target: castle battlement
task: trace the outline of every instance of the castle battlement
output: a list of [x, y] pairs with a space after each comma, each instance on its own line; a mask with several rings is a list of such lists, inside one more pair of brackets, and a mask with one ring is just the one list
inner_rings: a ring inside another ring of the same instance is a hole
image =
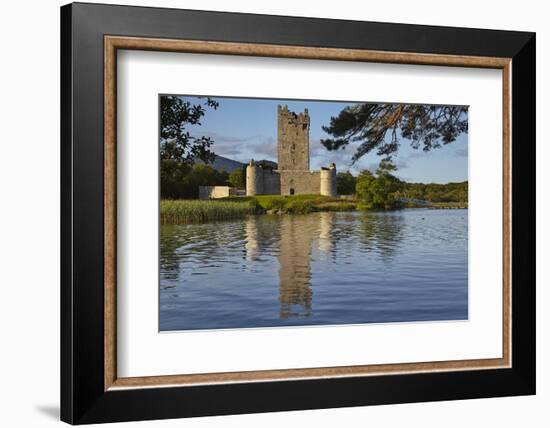
[[304, 112], [296, 113], [289, 110], [287, 105], [278, 105], [277, 109], [278, 135], [277, 145], [278, 157], [278, 170], [264, 170], [252, 160], [246, 170], [246, 195], [277, 194], [285, 195], [304, 194], [319, 194], [329, 196], [336, 196], [336, 167], [333, 163], [327, 168], [322, 168], [318, 171], [310, 171], [309, 142], [310, 116], [307, 108]]
[[309, 126], [310, 119], [308, 109], [304, 109], [304, 112], [298, 113], [289, 110], [287, 105], [282, 106], [278, 104], [278, 117], [283, 117], [289, 121], [295, 124], [306, 124]]

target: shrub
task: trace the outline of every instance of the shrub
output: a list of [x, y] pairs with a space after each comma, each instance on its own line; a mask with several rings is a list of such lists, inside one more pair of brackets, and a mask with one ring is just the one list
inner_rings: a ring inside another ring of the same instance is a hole
[[264, 197], [257, 197], [256, 200], [259, 205], [266, 210], [284, 210], [286, 203], [284, 196], [266, 196]]
[[314, 211], [314, 204], [312, 201], [304, 200], [290, 200], [286, 205], [284, 211], [289, 213], [298, 214], [306, 214]]
[[376, 177], [367, 170], [362, 172], [357, 179], [356, 190], [357, 195], [360, 200], [360, 209], [394, 209], [400, 207], [399, 191], [401, 191], [402, 183], [399, 179], [387, 172], [381, 170]]

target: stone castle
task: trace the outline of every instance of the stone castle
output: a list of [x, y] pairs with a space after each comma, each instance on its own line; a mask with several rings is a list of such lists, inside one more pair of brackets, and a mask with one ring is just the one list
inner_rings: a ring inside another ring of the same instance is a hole
[[288, 107], [278, 105], [278, 139], [277, 144], [278, 156], [277, 169], [263, 168], [252, 160], [246, 169], [246, 196], [263, 195], [285, 195], [318, 194], [333, 197], [337, 196], [336, 185], [336, 167], [333, 163], [327, 168], [322, 168], [318, 171], [310, 171], [309, 133], [310, 125], [310, 119], [307, 108], [303, 113], [297, 114], [288, 110]]

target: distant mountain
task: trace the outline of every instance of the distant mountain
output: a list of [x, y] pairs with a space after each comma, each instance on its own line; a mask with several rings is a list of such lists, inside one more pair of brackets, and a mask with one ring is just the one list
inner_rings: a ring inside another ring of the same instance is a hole
[[[245, 164], [241, 162], [221, 156], [216, 155], [214, 162], [208, 164], [216, 170], [230, 173], [229, 172], [242, 168]], [[261, 160], [255, 161], [255, 164], [264, 167], [262, 168], [277, 169], [277, 163], [272, 161], [263, 159]], [[194, 162], [197, 164], [205, 164], [205, 162], [195, 157]]]
[[[222, 156], [216, 155], [215, 160], [211, 163], [207, 164], [218, 171], [231, 172], [237, 169], [242, 168], [245, 164]], [[205, 162], [199, 159], [195, 159], [195, 163], [200, 164], [204, 164]]]

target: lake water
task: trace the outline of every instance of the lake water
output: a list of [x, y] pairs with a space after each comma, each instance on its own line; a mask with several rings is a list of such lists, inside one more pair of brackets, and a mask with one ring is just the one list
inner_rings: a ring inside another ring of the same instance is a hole
[[243, 220], [191, 225], [162, 225], [160, 232], [160, 326], [161, 331], [175, 330], [267, 327], [451, 320], [463, 320], [468, 318], [468, 210], [453, 210], [406, 209], [398, 211], [374, 213], [350, 212], [328, 212], [303, 215], [272, 215], [252, 216]]

